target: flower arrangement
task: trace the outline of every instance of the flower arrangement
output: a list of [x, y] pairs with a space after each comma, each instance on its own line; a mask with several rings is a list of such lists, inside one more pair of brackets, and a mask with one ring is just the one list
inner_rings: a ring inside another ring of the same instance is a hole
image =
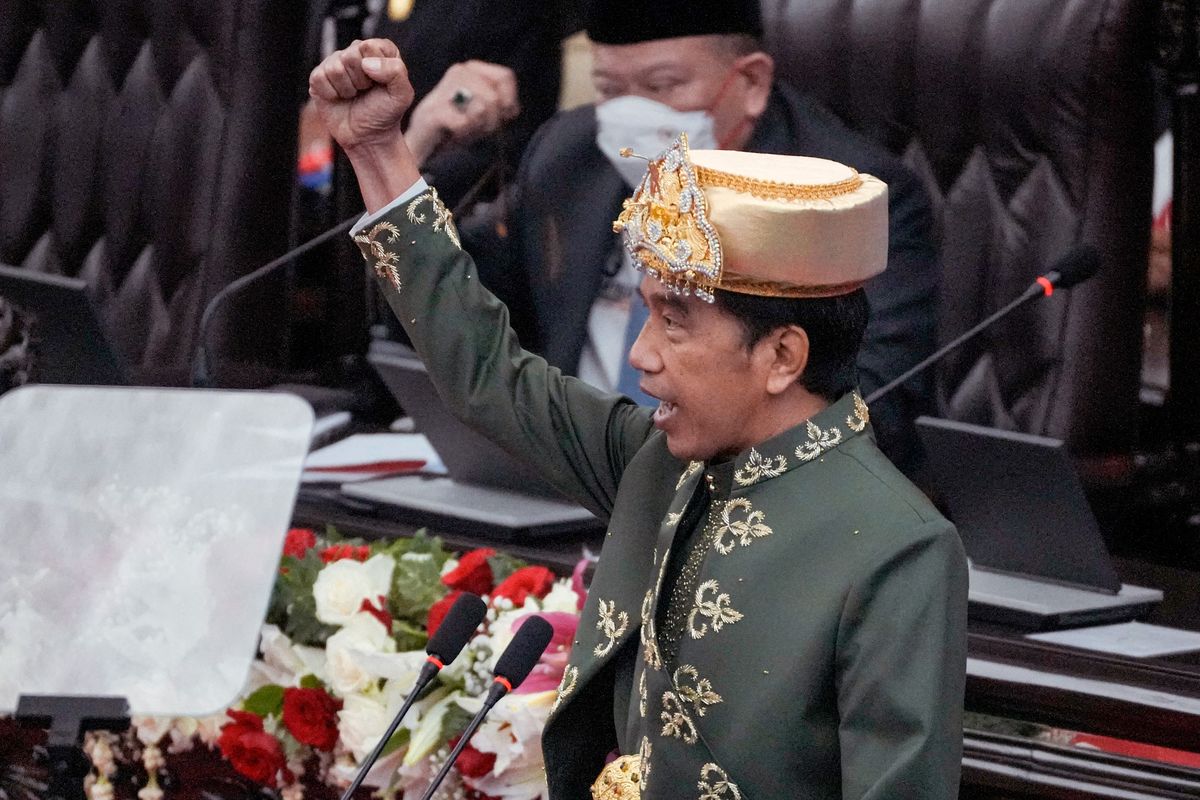
[[[459, 657], [441, 672], [432, 689], [415, 704], [364, 782], [387, 798], [419, 799], [483, 700], [495, 662], [525, 617], [537, 612], [553, 625], [555, 638], [525, 683], [498, 704], [467, 746], [438, 796], [443, 798], [533, 800], [546, 794], [540, 737], [566, 663], [584, 599], [582, 562], [571, 578], [559, 579], [545, 567], [527, 565], [491, 549], [478, 549], [456, 557], [435, 537], [367, 542], [343, 540], [331, 529], [319, 538], [312, 530], [290, 530], [250, 679], [240, 698], [222, 715], [204, 720], [140, 718], [133, 721], [148, 779], [140, 800], [160, 800], [156, 771], [164, 766], [160, 747], [179, 752], [207, 746], [219, 754], [240, 776], [288, 800], [345, 788], [385, 732], [425, 660], [423, 647], [461, 591], [483, 595], [489, 608], [485, 621]], [[99, 763], [89, 791], [93, 800], [113, 797]]]

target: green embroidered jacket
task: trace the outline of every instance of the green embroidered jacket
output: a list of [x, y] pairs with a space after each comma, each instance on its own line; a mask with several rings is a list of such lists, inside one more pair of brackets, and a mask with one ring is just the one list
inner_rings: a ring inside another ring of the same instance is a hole
[[[431, 189], [355, 236], [442, 396], [457, 415], [540, 470], [559, 489], [608, 521], [607, 537], [543, 745], [552, 800], [582, 800], [617, 743], [642, 756], [643, 799], [774, 800], [781, 798], [954, 798], [959, 786], [966, 649], [966, 566], [956, 531], [879, 452], [870, 433], [867, 407], [856, 394], [846, 396], [810, 420], [736, 457], [730, 492], [713, 495], [712, 533], [675, 661], [663, 663], [655, 631], [662, 580], [679, 521], [706, 469], [674, 460], [646, 410], [566, 376], [518, 346], [503, 305], [480, 284], [437, 195]], [[635, 696], [614, 701], [616, 663], [633, 649]], [[627, 731], [618, 732], [613, 713], [628, 701]]]

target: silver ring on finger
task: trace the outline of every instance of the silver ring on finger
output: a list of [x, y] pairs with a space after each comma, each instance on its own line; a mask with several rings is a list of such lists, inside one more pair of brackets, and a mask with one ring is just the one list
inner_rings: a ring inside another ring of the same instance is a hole
[[461, 112], [465, 112], [467, 107], [473, 99], [473, 92], [465, 87], [458, 87], [452, 95], [451, 102], [455, 108]]

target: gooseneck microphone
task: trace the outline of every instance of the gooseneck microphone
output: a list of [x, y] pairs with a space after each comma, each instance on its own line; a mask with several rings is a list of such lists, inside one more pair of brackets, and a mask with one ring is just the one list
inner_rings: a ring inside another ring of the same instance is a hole
[[209, 363], [208, 335], [215, 313], [231, 297], [290, 263], [294, 259], [332, 238], [349, 230], [363, 214], [359, 212], [251, 272], [229, 283], [214, 295], [205, 307], [198, 327], [197, 344], [192, 363], [192, 387], [197, 388], [209, 388], [212, 384], [212, 376]]
[[486, 716], [499, 700], [519, 686], [537, 663], [553, 636], [553, 627], [540, 616], [532, 616], [525, 620], [517, 631], [512, 641], [498, 660], [494, 673], [494, 679], [482, 707], [459, 738], [454, 748], [421, 799], [430, 800], [445, 778], [470, 739]]
[[476, 594], [464, 593], [458, 597], [426, 646], [427, 657], [412, 688], [395, 718], [361, 766], [353, 781], [341, 796], [341, 800], [348, 800], [359, 787], [417, 698], [445, 665], [453, 661], [461, 651], [485, 617], [487, 606]]
[[1093, 276], [1099, 270], [1100, 258], [1098, 251], [1091, 245], [1083, 244], [1074, 248], [1056, 262], [1050, 270], [1035, 279], [1021, 295], [899, 376], [873, 392], [864, 399], [868, 405], [886, 395], [911, 378], [938, 362], [948, 354], [1019, 307], [1036, 298], [1051, 296], [1056, 288], [1069, 288]]

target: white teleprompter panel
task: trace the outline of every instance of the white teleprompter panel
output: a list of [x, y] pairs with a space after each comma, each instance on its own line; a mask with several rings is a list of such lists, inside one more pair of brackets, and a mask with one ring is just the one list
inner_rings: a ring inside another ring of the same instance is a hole
[[0, 712], [14, 710], [20, 695], [124, 696], [136, 714], [186, 715], [212, 713], [230, 702], [245, 684], [293, 507], [313, 419], [312, 409], [299, 397], [269, 393], [130, 388], [28, 386], [0, 397]]

